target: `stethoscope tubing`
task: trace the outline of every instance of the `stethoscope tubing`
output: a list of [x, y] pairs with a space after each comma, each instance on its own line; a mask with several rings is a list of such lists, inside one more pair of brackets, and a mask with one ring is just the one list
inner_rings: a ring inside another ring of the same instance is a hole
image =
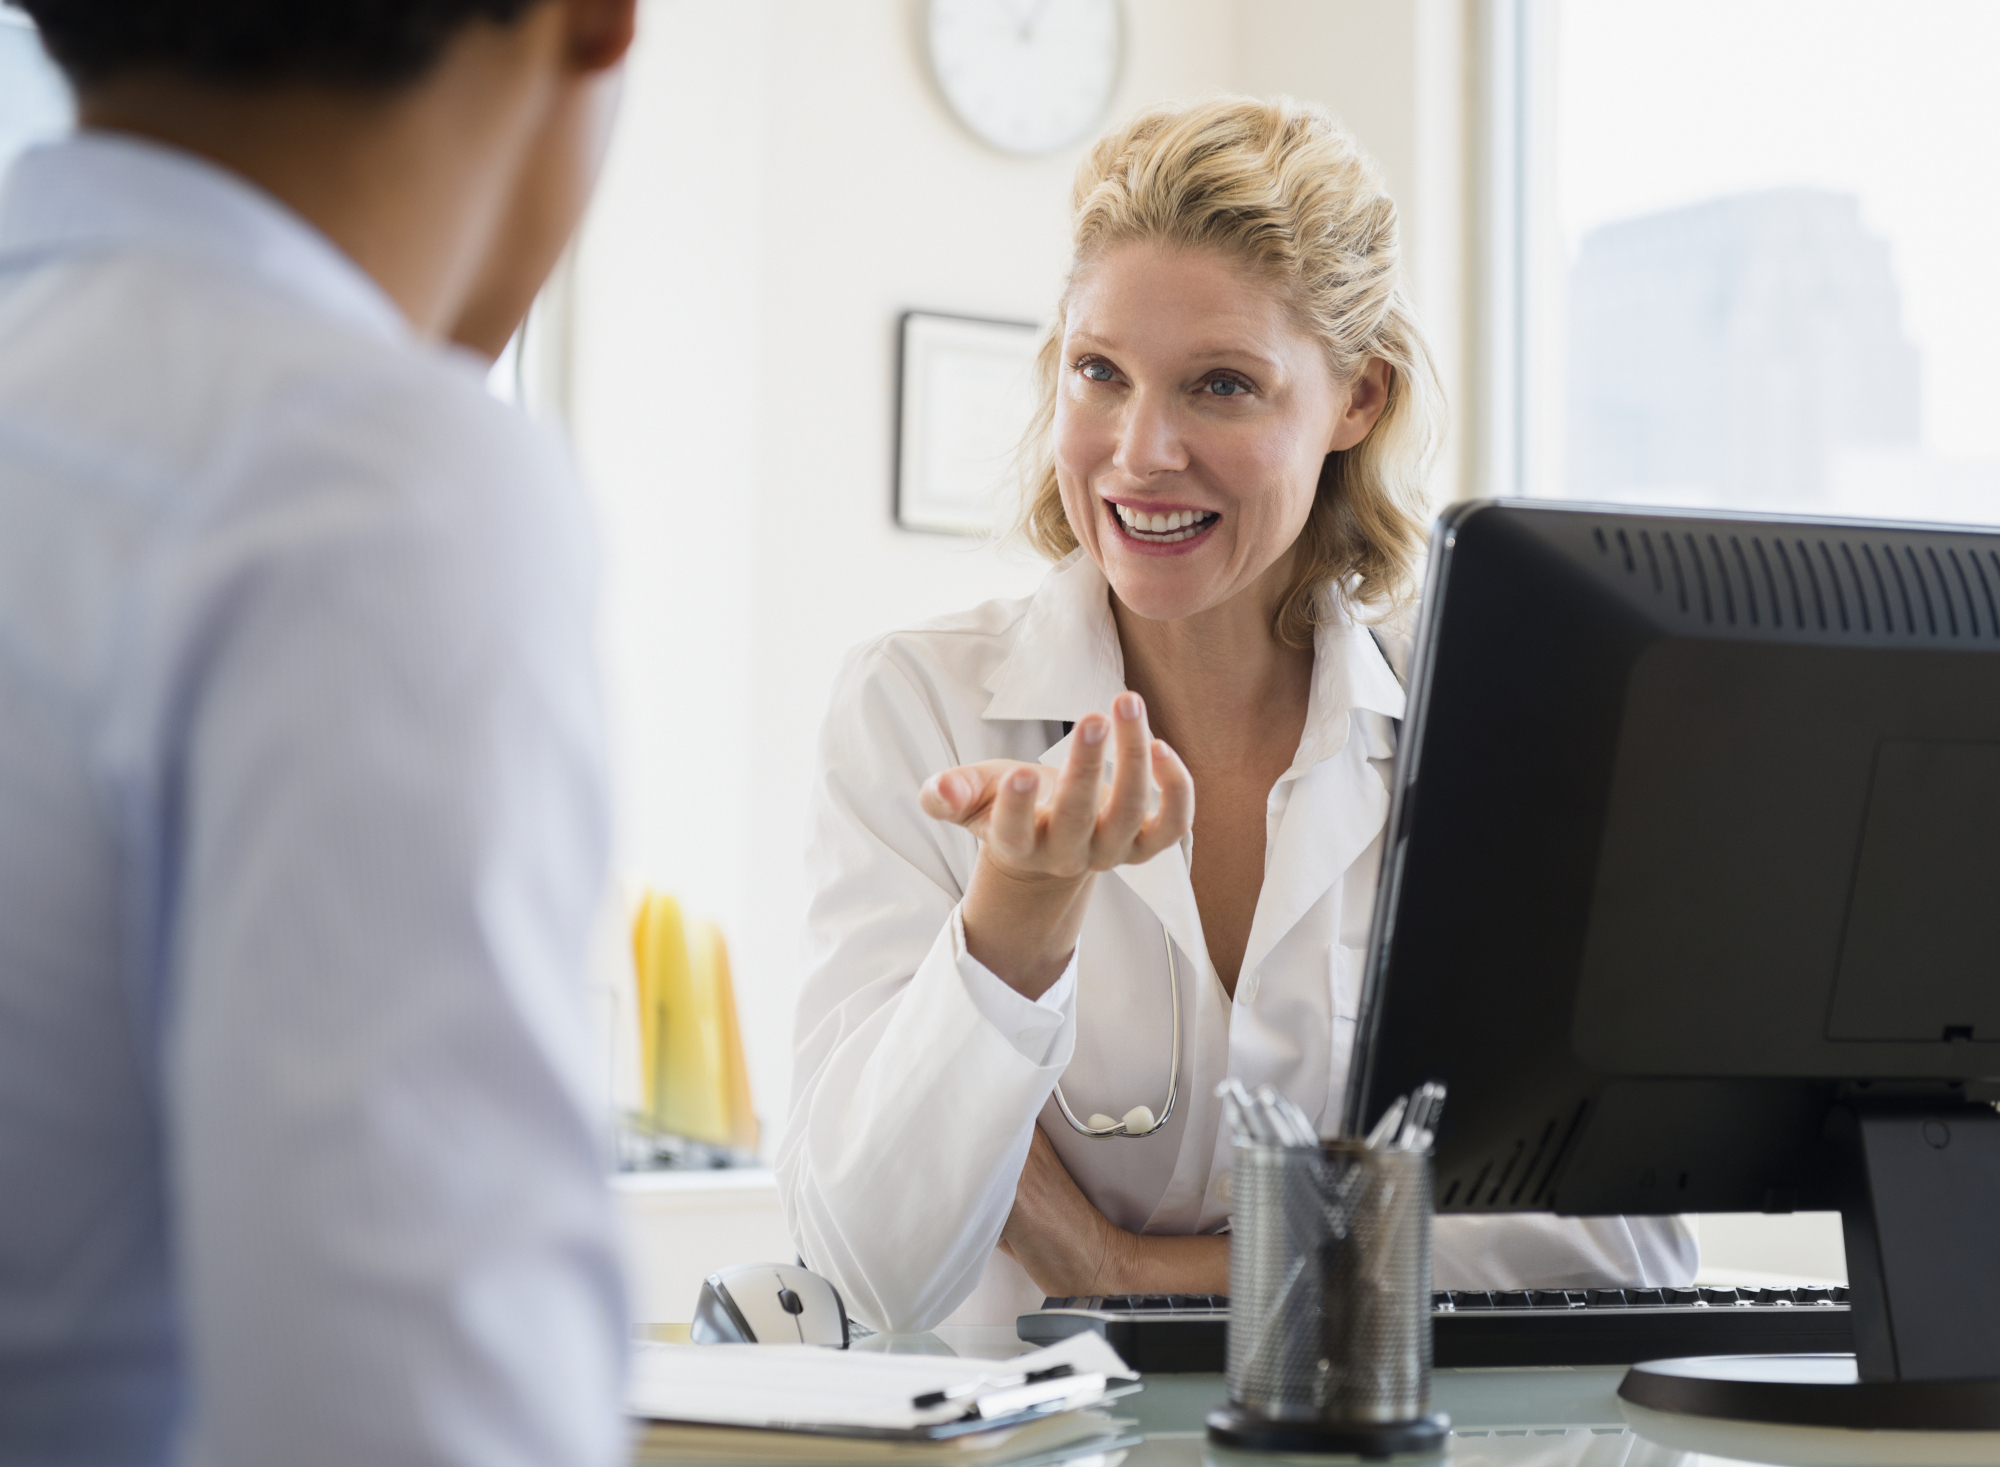
[[1075, 1132], [1091, 1139], [1123, 1138], [1140, 1139], [1156, 1133], [1167, 1124], [1177, 1105], [1182, 1045], [1182, 1002], [1178, 981], [1177, 967], [1171, 935], [1162, 923], [1162, 932], [1165, 943], [1171, 1000], [1172, 1030], [1169, 1088], [1165, 1103], [1151, 1127], [1141, 1132], [1130, 1132], [1122, 1120], [1103, 1128], [1091, 1127], [1080, 1121], [1066, 1100], [1059, 1080], [1054, 1088], [1054, 1098], [1064, 1118]]

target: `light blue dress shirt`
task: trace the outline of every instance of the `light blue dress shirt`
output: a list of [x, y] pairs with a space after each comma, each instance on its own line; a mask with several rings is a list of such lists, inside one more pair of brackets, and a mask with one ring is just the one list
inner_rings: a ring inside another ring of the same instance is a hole
[[401, 1464], [585, 1464], [619, 1459], [624, 1320], [610, 1203], [585, 1079], [584, 953], [604, 874], [606, 839], [589, 526], [563, 453], [485, 391], [472, 357], [419, 342], [374, 282], [303, 221], [240, 179], [183, 153], [108, 134], [83, 134], [24, 155], [0, 192], [0, 1463]]

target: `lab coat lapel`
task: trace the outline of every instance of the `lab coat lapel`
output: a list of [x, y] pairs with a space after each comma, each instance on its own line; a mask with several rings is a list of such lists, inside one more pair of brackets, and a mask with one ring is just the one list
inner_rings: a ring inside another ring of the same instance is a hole
[[1210, 963], [1192, 888], [1186, 850], [1182, 843], [1176, 843], [1141, 865], [1122, 865], [1114, 868], [1116, 874], [1158, 917], [1193, 973], [1207, 973]]
[[1388, 811], [1388, 796], [1380, 777], [1369, 765], [1362, 749], [1352, 743], [1298, 779], [1267, 857], [1264, 884], [1257, 904], [1241, 970], [1244, 975], [1255, 974], [1271, 951], [1367, 848], [1383, 827]]
[[1036, 720], [1073, 723], [1091, 711], [1108, 711], [1112, 701], [1125, 687], [1122, 650], [1110, 608], [1108, 584], [1096, 564], [1078, 549], [1052, 569], [1032, 596], [1010, 653], [985, 681], [989, 702], [981, 717], [990, 720]]
[[1403, 717], [1404, 691], [1369, 631], [1341, 617], [1324, 622], [1316, 636], [1315, 667], [1305, 733], [1293, 767], [1283, 778], [1293, 782], [1279, 826], [1268, 838], [1264, 880], [1245, 952], [1242, 974], [1252, 976], [1271, 951], [1377, 837], [1387, 819], [1389, 798], [1382, 776], [1368, 761], [1392, 754], [1391, 720]]

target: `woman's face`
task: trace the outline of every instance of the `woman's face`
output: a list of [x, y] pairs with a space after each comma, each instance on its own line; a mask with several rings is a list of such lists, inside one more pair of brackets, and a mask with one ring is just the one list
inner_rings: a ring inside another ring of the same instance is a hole
[[1383, 410], [1388, 376], [1385, 364], [1374, 361], [1347, 383], [1337, 383], [1318, 342], [1300, 329], [1275, 295], [1241, 267], [1218, 256], [1141, 242], [1116, 247], [1086, 269], [1073, 289], [1065, 327], [1054, 417], [1054, 454], [1064, 509], [1082, 547], [1099, 564], [1122, 604], [1150, 620], [1181, 619], [1223, 604], [1270, 576], [1274, 596], [1289, 572], [1289, 553], [1308, 516], [1326, 454], [1358, 444]]

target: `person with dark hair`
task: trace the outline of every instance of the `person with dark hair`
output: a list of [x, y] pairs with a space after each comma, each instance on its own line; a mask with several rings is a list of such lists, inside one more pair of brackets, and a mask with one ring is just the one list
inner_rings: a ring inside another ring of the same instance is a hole
[[608, 859], [589, 525], [566, 458], [550, 438], [484, 391], [484, 377], [573, 231], [596, 172], [637, 0], [19, 0], [77, 91], [78, 130], [19, 158], [0, 187], [0, 1397], [0, 1464], [594, 1464], [622, 1460], [623, 1292], [588, 1067], [582, 976]]

